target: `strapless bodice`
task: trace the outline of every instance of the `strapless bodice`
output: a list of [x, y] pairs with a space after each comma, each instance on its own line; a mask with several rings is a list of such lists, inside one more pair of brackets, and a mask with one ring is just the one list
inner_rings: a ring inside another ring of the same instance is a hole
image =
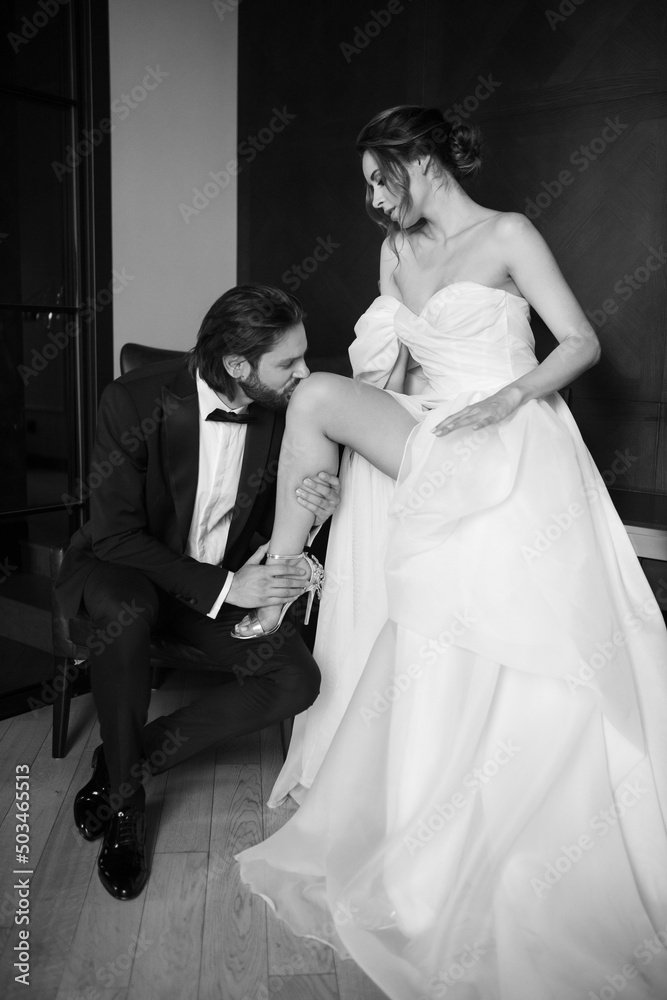
[[435, 293], [417, 316], [394, 296], [382, 295], [376, 298], [355, 326], [356, 339], [349, 349], [354, 377], [383, 388], [396, 361], [401, 342], [407, 346], [413, 359], [422, 369], [428, 384], [423, 393], [433, 398], [448, 399], [472, 390], [494, 390], [513, 381], [535, 367], [534, 340], [529, 321], [529, 306], [524, 298], [468, 280], [448, 285]]

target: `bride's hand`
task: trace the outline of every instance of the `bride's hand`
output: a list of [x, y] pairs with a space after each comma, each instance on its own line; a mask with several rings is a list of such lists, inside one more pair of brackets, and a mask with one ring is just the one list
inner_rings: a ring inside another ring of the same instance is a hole
[[509, 386], [500, 390], [492, 396], [466, 407], [437, 424], [432, 431], [436, 436], [443, 436], [451, 432], [468, 426], [476, 430], [492, 424], [496, 424], [505, 419], [518, 409], [522, 402], [522, 394], [519, 389]]

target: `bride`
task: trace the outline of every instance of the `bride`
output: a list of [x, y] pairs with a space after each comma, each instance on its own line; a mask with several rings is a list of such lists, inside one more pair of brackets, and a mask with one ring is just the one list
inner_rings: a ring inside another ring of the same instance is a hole
[[[326, 565], [313, 654], [322, 674], [320, 693], [314, 705], [295, 718], [287, 757], [267, 802], [270, 807], [278, 806], [288, 795], [300, 803], [318, 771], [364, 667], [373, 644], [388, 615], [382, 568], [386, 549], [389, 507], [396, 483], [357, 453], [346, 447], [340, 464], [341, 502], [331, 523]], [[401, 404], [418, 417], [434, 402], [430, 402], [429, 385], [407, 351], [394, 337], [379, 336], [371, 313], [361, 318], [356, 326], [357, 338], [349, 350], [354, 379], [394, 392]], [[370, 215], [385, 231], [397, 228], [383, 211], [374, 208], [371, 187], [366, 204]], [[460, 174], [472, 172], [478, 163], [477, 142], [473, 140], [468, 164], [459, 161]], [[389, 251], [384, 269], [390, 282], [397, 257]]]
[[[656, 602], [575, 423], [557, 392], [599, 359], [598, 341], [541, 237], [525, 218], [475, 205], [458, 183], [478, 164], [478, 140], [467, 127], [452, 127], [433, 109], [401, 107], [380, 114], [361, 132], [362, 165], [373, 209], [387, 220], [381, 260], [381, 293], [359, 322], [358, 343], [369, 370], [388, 373], [385, 389], [319, 372], [302, 382], [290, 400], [278, 482], [278, 503], [269, 559], [309, 564], [311, 594], [320, 584], [318, 568], [301, 554], [313, 518], [293, 497], [298, 483], [316, 469], [336, 471], [340, 441], [394, 481], [383, 566], [374, 567], [387, 609], [326, 757], [299, 812], [273, 837], [239, 855], [242, 877], [296, 932], [326, 941], [353, 958], [394, 1000], [426, 1000], [447, 995], [465, 1000], [604, 1000], [622, 992], [623, 1000], [667, 998], [667, 638]], [[273, 630], [284, 610], [270, 605], [238, 623], [236, 635], [249, 640]], [[529, 324], [529, 303], [539, 312], [559, 344], [538, 366]], [[410, 356], [420, 366], [429, 385], [419, 397], [400, 393]]]

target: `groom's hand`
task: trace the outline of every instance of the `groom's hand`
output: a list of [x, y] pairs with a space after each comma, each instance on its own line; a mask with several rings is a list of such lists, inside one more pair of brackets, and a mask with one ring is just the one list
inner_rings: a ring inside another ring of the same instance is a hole
[[338, 477], [321, 471], [315, 479], [308, 478], [304, 479], [301, 487], [296, 490], [297, 499], [300, 504], [315, 514], [314, 527], [320, 527], [333, 513], [340, 502], [340, 481]]
[[257, 550], [235, 574], [225, 602], [243, 608], [267, 607], [273, 605], [281, 605], [301, 594], [306, 584], [307, 569], [284, 564], [258, 565], [269, 549], [269, 542]]

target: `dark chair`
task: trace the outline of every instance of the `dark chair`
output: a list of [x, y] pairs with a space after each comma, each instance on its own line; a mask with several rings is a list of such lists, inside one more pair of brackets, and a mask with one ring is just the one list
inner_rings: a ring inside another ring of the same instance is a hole
[[[68, 619], [63, 614], [52, 588], [52, 625], [54, 662], [53, 692], [54, 690], [52, 753], [53, 758], [63, 758], [67, 751], [67, 736], [71, 698], [75, 681], [87, 665], [90, 654], [90, 643], [94, 638], [94, 625], [88, 617], [80, 616]], [[150, 652], [154, 669], [154, 687], [157, 683], [158, 672], [164, 668], [179, 668], [188, 667], [199, 670], [219, 670], [200, 650], [183, 642], [168, 637], [155, 635]], [[128, 343], [123, 346], [120, 357], [122, 374], [149, 363], [181, 357], [182, 352]], [[51, 546], [50, 555], [50, 573], [53, 584], [57, 578], [68, 542]], [[283, 756], [286, 756], [292, 720], [284, 720], [280, 724], [280, 733]]]

